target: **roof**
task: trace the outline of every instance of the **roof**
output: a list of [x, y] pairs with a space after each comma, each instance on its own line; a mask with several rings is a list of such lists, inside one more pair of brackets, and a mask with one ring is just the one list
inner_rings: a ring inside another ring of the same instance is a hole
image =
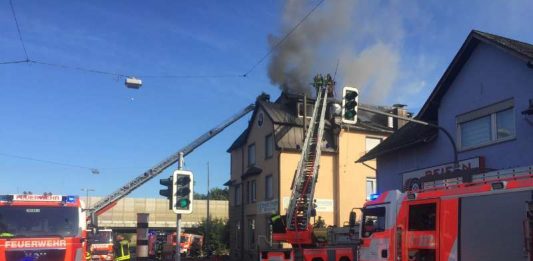
[[[479, 43], [485, 43], [500, 48], [508, 53], [517, 57], [523, 60], [530, 66], [532, 65], [533, 55], [533, 45], [504, 37], [474, 30], [470, 33], [432, 92], [420, 111], [415, 118], [434, 123], [438, 123], [438, 110], [443, 97], [450, 87], [452, 83]], [[373, 159], [379, 156], [394, 152], [404, 148], [428, 142], [438, 135], [438, 130], [434, 128], [413, 123], [408, 123], [358, 160], [358, 162], [361, 162]]]
[[386, 139], [373, 149], [368, 152], [356, 161], [358, 162], [362, 162], [376, 158], [378, 156], [384, 155], [401, 149], [415, 145], [428, 142], [432, 140], [437, 137], [438, 131], [436, 128], [428, 126], [421, 125], [411, 122], [409, 122], [388, 138]]
[[[258, 97], [255, 109], [248, 126], [231, 145], [226, 152], [228, 152], [241, 147], [246, 144], [249, 132], [252, 126], [252, 122], [258, 110], [262, 109], [275, 126], [275, 137], [277, 147], [281, 149], [295, 150], [299, 150], [303, 142], [303, 117], [298, 117], [298, 113], [296, 103], [304, 101], [301, 95], [282, 93], [278, 99], [274, 102], [270, 102], [268, 99], [262, 98], [264, 95]], [[350, 129], [354, 130], [363, 131], [386, 134], [392, 134], [392, 128], [387, 127], [387, 117], [379, 115], [376, 116], [364, 111], [359, 111], [358, 117], [358, 121], [355, 125], [351, 125]], [[326, 120], [325, 127], [323, 149], [325, 151], [336, 151], [336, 146], [331, 123]], [[381, 106], [371, 106], [385, 110], [391, 109], [389, 107]], [[306, 98], [309, 104], [313, 104], [315, 99]]]
[[443, 96], [447, 91], [451, 84], [462, 68], [465, 63], [470, 57], [473, 51], [481, 42], [501, 48], [505, 51], [522, 59], [526, 62], [532, 62], [529, 60], [533, 60], [533, 45], [504, 37], [483, 32], [475, 30], [472, 30], [468, 36], [460, 49], [446, 70], [417, 116], [420, 119], [430, 121], [437, 122], [438, 107]]

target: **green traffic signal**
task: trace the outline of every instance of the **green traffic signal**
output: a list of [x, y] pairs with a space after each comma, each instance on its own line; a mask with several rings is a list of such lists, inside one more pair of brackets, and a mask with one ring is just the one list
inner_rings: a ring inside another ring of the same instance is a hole
[[355, 118], [356, 114], [355, 110], [349, 110], [345, 112], [344, 117], [349, 120], [353, 120]]
[[178, 201], [176, 206], [180, 208], [187, 208], [190, 203], [189, 199], [185, 198], [183, 198], [179, 200]]

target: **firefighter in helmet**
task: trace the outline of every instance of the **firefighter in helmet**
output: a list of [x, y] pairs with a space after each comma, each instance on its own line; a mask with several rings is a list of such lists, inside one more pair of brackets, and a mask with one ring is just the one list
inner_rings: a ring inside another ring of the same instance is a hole
[[122, 235], [117, 235], [116, 240], [113, 247], [114, 249], [114, 260], [117, 261], [127, 261], [131, 260], [130, 256], [129, 247], [129, 243], [127, 240], [126, 241]]

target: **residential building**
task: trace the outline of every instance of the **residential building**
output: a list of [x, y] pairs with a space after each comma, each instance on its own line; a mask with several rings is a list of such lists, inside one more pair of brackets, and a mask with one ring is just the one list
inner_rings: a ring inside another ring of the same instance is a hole
[[[451, 135], [451, 140], [440, 129], [411, 123], [407, 124], [357, 161], [362, 162], [372, 161], [377, 158], [377, 176], [378, 192], [402, 188], [415, 185], [418, 178], [425, 175], [437, 175], [452, 171], [454, 158], [453, 143], [456, 147], [459, 164], [462, 169], [499, 169], [531, 167], [533, 163], [531, 155], [533, 147], [533, 45], [504, 37], [478, 31], [472, 31], [467, 38], [418, 114], [415, 118], [437, 124]], [[515, 206], [520, 209], [525, 206]]]
[[[230, 189], [230, 243], [233, 260], [256, 260], [259, 249], [282, 246], [271, 241], [271, 229], [269, 221], [272, 214], [285, 214], [291, 194], [291, 185], [300, 157], [304, 136], [304, 114], [307, 125], [314, 103], [313, 99], [305, 99], [300, 95], [283, 93], [275, 102], [271, 102], [268, 95], [264, 94], [258, 97], [255, 109], [247, 127], [227, 151], [231, 154], [231, 178], [226, 184]], [[319, 173], [315, 193], [317, 217], [323, 219], [327, 225], [342, 226], [347, 223], [350, 211], [363, 205], [368, 195], [375, 192], [376, 187], [375, 172], [375, 162], [371, 161], [360, 164], [354, 161], [378, 144], [393, 132], [395, 125], [401, 124], [384, 116], [365, 113], [360, 111], [358, 115], [359, 122], [354, 125], [340, 124], [340, 118], [329, 117], [325, 127]], [[403, 108], [379, 107], [383, 110], [404, 112]]]

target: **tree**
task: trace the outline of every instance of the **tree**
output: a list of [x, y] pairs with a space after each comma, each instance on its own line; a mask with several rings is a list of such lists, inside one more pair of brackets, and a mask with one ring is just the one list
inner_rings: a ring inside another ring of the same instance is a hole
[[[223, 188], [223, 189], [215, 187], [210, 190], [210, 199], [215, 200], [229, 200], [229, 189], [227, 188]], [[205, 194], [195, 192], [193, 198], [199, 200], [205, 200], [207, 199], [207, 195]]]
[[[206, 219], [203, 219], [198, 226], [187, 230], [191, 233], [205, 236], [204, 237], [204, 242], [207, 242], [207, 244], [204, 243], [203, 250], [202, 252], [210, 254], [221, 255], [229, 255], [229, 236], [230, 234], [229, 225], [226, 219], [218, 218], [214, 218], [208, 223]], [[208, 233], [206, 236], [206, 228], [208, 228]]]
[[214, 188], [210, 190], [210, 199], [217, 200], [229, 200], [229, 190], [227, 187], [222, 189], [220, 188]]

